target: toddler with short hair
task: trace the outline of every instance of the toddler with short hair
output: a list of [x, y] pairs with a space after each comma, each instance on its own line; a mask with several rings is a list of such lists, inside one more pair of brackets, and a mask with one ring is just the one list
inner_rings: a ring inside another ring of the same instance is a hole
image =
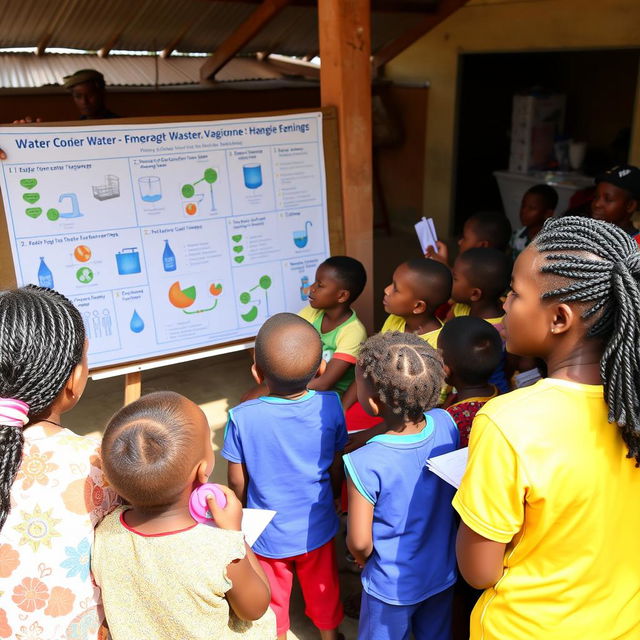
[[113, 487], [131, 505], [117, 508], [97, 527], [91, 567], [97, 584], [101, 587], [105, 613], [113, 640], [136, 638], [209, 640], [213, 638], [240, 638], [262, 640], [275, 637], [275, 622], [268, 608], [270, 596], [269, 584], [252, 551], [246, 544], [241, 530], [242, 506], [232, 491], [221, 486], [227, 505], [221, 508], [213, 496], [208, 496], [207, 504], [217, 526], [196, 523], [189, 511], [189, 498], [194, 488], [206, 482], [213, 468], [214, 458], [208, 422], [202, 410], [187, 398], [172, 392], [159, 392], [149, 394], [126, 406], [112, 417], [105, 430], [102, 446], [104, 472]]

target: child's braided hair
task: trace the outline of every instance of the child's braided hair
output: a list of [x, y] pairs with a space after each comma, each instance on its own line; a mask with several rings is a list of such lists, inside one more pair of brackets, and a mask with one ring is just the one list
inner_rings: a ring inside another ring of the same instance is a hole
[[370, 380], [381, 401], [404, 419], [414, 421], [420, 420], [424, 412], [436, 406], [444, 379], [443, 361], [437, 351], [417, 335], [399, 332], [385, 332], [371, 337], [362, 346], [359, 354], [358, 365], [361, 369], [364, 377]]
[[[29, 405], [29, 418], [32, 422], [41, 417], [46, 417], [46, 412], [64, 387], [76, 365], [81, 362], [85, 337], [84, 325], [80, 314], [68, 299], [54, 291], [30, 285], [19, 289], [0, 292], [0, 397], [20, 400]], [[10, 510], [10, 491], [21, 462], [24, 440], [22, 428], [0, 424], [0, 529], [2, 529]]]
[[592, 322], [587, 334], [588, 338], [597, 338], [605, 344], [600, 366], [606, 401], [609, 408], [609, 421], [619, 424], [624, 441], [629, 449], [628, 457], [636, 459], [636, 466], [640, 466], [640, 396], [638, 383], [640, 379], [640, 253], [636, 241], [623, 230], [612, 224], [581, 217], [566, 217], [558, 219], [549, 219], [533, 243], [538, 251], [545, 254], [545, 264], [540, 271], [565, 279], [560, 286], [544, 293], [543, 299], [557, 297], [562, 302], [584, 304], [583, 319]]

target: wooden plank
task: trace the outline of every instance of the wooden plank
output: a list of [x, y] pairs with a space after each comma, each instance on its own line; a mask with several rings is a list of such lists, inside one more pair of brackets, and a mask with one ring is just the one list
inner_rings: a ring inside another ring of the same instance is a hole
[[106, 58], [110, 54], [111, 50], [115, 47], [122, 35], [122, 31], [118, 31], [113, 33], [111, 37], [107, 40], [105, 45], [99, 49], [97, 53], [98, 57], [102, 58]]
[[291, 0], [264, 0], [257, 8], [217, 49], [207, 60], [200, 69], [200, 75], [201, 81], [212, 80], [217, 72], [223, 67], [247, 44], [288, 4]]
[[188, 25], [185, 25], [179, 33], [164, 47], [160, 53], [160, 58], [166, 58], [170, 57], [175, 50], [195, 23], [195, 21], [191, 21]]
[[124, 392], [124, 406], [140, 398], [141, 394], [142, 375], [141, 372], [136, 372], [125, 375]]
[[323, 0], [319, 4], [318, 18], [321, 65], [321, 102], [323, 106], [334, 105], [338, 113], [342, 193], [343, 222], [346, 253], [362, 262], [369, 276], [368, 285], [355, 305], [361, 319], [369, 331], [373, 331], [373, 227], [372, 178], [372, 140], [370, 38], [370, 0]]
[[447, 18], [453, 13], [466, 4], [470, 0], [441, 0], [437, 11], [428, 15], [417, 23], [414, 27], [405, 32], [402, 36], [384, 46], [373, 56], [372, 63], [374, 74], [383, 66]]

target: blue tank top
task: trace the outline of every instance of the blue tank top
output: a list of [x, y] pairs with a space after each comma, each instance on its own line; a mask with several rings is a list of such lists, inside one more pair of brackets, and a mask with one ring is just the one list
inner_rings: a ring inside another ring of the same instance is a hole
[[425, 465], [427, 459], [457, 449], [459, 440], [458, 430], [450, 415], [441, 409], [434, 409], [425, 413], [426, 425], [421, 433], [409, 436], [385, 434], [370, 439], [365, 446], [343, 457], [346, 472], [361, 495], [374, 505], [373, 526], [373, 551], [362, 573], [363, 588], [369, 594], [389, 604], [408, 605], [417, 603], [453, 585], [456, 579], [455, 539], [456, 523], [451, 503], [455, 489], [428, 470]]

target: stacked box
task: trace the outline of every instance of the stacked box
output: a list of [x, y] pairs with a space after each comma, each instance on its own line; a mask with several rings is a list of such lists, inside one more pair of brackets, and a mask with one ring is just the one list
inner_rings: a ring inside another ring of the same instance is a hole
[[533, 95], [515, 95], [513, 99], [511, 139], [511, 146], [509, 164], [509, 171], [521, 173], [552, 168], [554, 157], [554, 141], [557, 135], [563, 131], [565, 111], [565, 96], [560, 94], [543, 96]]

